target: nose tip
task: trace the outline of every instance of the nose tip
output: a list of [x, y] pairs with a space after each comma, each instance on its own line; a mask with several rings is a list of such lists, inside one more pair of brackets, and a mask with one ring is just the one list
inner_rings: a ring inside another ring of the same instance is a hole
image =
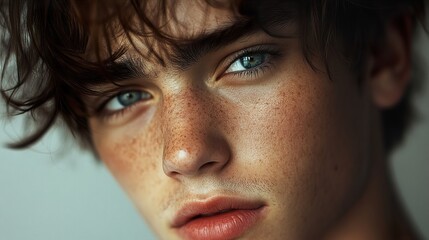
[[165, 148], [164, 153], [163, 168], [166, 175], [170, 177], [191, 176], [202, 174], [214, 173], [221, 170], [229, 162], [230, 156], [230, 151], [227, 143], [222, 139], [217, 138], [215, 139], [207, 139], [203, 141], [195, 139], [186, 138], [179, 142], [176, 141]]
[[216, 99], [210, 97], [211, 92], [206, 91], [205, 87], [184, 84], [181, 91], [176, 91], [165, 97], [161, 107], [161, 126], [163, 137], [163, 169], [165, 174], [170, 177], [180, 178], [204, 174], [212, 174], [222, 169], [228, 163], [231, 156], [231, 150], [225, 134], [222, 130], [224, 125], [221, 120], [222, 116], [219, 112], [218, 108], [221, 103], [215, 101]]

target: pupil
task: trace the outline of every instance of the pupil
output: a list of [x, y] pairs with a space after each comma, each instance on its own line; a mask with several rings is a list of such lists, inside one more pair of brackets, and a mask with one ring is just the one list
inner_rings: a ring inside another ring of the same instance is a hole
[[118, 96], [118, 100], [122, 105], [127, 106], [132, 104], [139, 100], [140, 100], [141, 93], [137, 92], [128, 92], [123, 94], [122, 94]]
[[257, 55], [252, 55], [243, 57], [240, 59], [241, 63], [244, 68], [249, 69], [257, 66], [261, 64], [262, 64], [263, 60], [264, 60], [264, 56], [261, 54], [255, 54]]

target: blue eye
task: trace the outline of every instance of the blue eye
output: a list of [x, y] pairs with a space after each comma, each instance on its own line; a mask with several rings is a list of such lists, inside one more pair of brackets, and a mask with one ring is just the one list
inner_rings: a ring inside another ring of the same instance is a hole
[[268, 53], [250, 53], [252, 54], [247, 54], [236, 59], [228, 68], [225, 72], [226, 73], [239, 72], [251, 69], [258, 67], [266, 62], [267, 54]]
[[128, 92], [123, 92], [117, 95], [106, 103], [105, 108], [105, 110], [110, 111], [117, 111], [125, 108], [137, 103], [139, 101], [151, 99], [152, 96], [149, 93], [141, 91], [126, 91]]

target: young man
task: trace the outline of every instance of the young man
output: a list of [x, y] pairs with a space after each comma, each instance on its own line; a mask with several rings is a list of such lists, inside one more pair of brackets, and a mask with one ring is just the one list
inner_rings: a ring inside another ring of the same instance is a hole
[[[423, 16], [424, 2], [419, 0], [351, 1], [141, 1], [11, 1], [2, 2], [2, 23], [5, 29], [3, 52], [6, 60], [2, 80], [4, 96], [11, 109], [32, 113], [39, 127], [35, 133], [12, 147], [25, 147], [37, 141], [59, 116], [66, 122], [73, 133], [103, 161], [126, 191], [160, 239], [418, 239], [397, 202], [387, 170], [388, 154], [403, 137], [410, 115], [409, 99], [410, 91], [412, 33], [418, 18]], [[16, 60], [16, 74], [11, 74], [6, 67]]]

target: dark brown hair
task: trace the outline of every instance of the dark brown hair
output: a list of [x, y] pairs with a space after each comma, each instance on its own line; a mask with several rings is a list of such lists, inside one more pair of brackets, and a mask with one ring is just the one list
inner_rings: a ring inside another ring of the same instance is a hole
[[[164, 64], [164, 55], [161, 46], [178, 47], [187, 39], [178, 39], [168, 34], [168, 29], [163, 28], [168, 21], [176, 21], [170, 10], [174, 7], [174, 1], [154, 1], [122, 0], [91, 1], [69, 0], [2, 0], [0, 12], [1, 36], [1, 55], [3, 62], [1, 82], [1, 92], [7, 104], [9, 115], [28, 113], [36, 124], [36, 131], [18, 142], [9, 146], [15, 148], [24, 148], [38, 141], [59, 118], [65, 122], [72, 133], [86, 146], [91, 146], [91, 139], [87, 119], [90, 114], [81, 99], [82, 95], [102, 94], [96, 88], [97, 84], [107, 80], [111, 74], [121, 74], [121, 68], [108, 72], [105, 66], [113, 63], [127, 50], [121, 47], [114, 49], [111, 40], [119, 31], [126, 36], [137, 35], [150, 50], [147, 57], [152, 57]], [[388, 20], [399, 15], [408, 14], [418, 20], [424, 16], [424, 0], [296, 0], [263, 0], [221, 1], [206, 1], [212, 6], [230, 8], [239, 15], [260, 26], [270, 33], [270, 26], [283, 21], [292, 20], [298, 22], [304, 55], [311, 66], [313, 57], [318, 56], [324, 59], [329, 71], [328, 57], [336, 41], [340, 41], [345, 49], [338, 49], [358, 73], [364, 59], [363, 52], [376, 44], [383, 36], [383, 30]], [[396, 107], [382, 111], [385, 147], [388, 152], [402, 140], [411, 116], [410, 90]], [[90, 60], [87, 55], [89, 48], [94, 48], [96, 58]], [[109, 54], [105, 56], [100, 52], [104, 47]]]

